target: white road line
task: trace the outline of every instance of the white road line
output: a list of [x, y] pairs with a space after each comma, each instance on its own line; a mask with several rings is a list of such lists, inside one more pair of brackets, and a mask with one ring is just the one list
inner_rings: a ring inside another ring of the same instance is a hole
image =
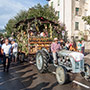
[[[85, 88], [90, 89], [90, 86], [88, 86], [77, 81], [73, 80], [73, 83], [75, 83]], [[56, 75], [56, 72], [52, 72], [52, 73]]]
[[56, 72], [52, 72], [52, 73], [56, 75]]
[[85, 88], [90, 89], [90, 87], [77, 81], [73, 80], [73, 82]]

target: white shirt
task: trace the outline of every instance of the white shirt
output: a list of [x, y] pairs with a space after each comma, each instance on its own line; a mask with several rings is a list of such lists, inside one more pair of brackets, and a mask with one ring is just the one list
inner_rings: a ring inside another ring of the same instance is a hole
[[83, 47], [85, 47], [85, 43], [83, 41], [82, 46]]
[[69, 44], [66, 43], [66, 47], [69, 47]]
[[14, 52], [18, 52], [18, 45], [19, 44], [16, 43], [12, 44], [13, 52], [14, 54]]
[[12, 48], [11, 44], [5, 45], [7, 44], [3, 44], [2, 47], [3, 51], [4, 49], [4, 54], [10, 54], [11, 52], [11, 48]]

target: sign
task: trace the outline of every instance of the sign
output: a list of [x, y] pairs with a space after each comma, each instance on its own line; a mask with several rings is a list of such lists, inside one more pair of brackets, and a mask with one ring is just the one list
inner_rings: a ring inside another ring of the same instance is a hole
[[62, 36], [65, 36], [65, 31], [62, 31]]

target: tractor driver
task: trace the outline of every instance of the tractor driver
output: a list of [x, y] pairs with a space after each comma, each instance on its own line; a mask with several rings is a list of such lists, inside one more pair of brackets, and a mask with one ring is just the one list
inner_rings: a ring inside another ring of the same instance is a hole
[[54, 41], [51, 45], [51, 49], [53, 56], [54, 61], [53, 59], [54, 64], [55, 64], [59, 63], [57, 61], [57, 52], [61, 50], [61, 47], [59, 43], [58, 42], [58, 38], [54, 38]]

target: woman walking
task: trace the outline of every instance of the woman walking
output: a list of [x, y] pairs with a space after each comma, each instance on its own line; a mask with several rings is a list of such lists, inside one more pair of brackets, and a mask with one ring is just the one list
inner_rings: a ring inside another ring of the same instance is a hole
[[82, 53], [85, 54], [85, 43], [83, 39], [82, 42]]
[[82, 44], [80, 40], [79, 41], [77, 46], [78, 52], [81, 52], [82, 54]]

